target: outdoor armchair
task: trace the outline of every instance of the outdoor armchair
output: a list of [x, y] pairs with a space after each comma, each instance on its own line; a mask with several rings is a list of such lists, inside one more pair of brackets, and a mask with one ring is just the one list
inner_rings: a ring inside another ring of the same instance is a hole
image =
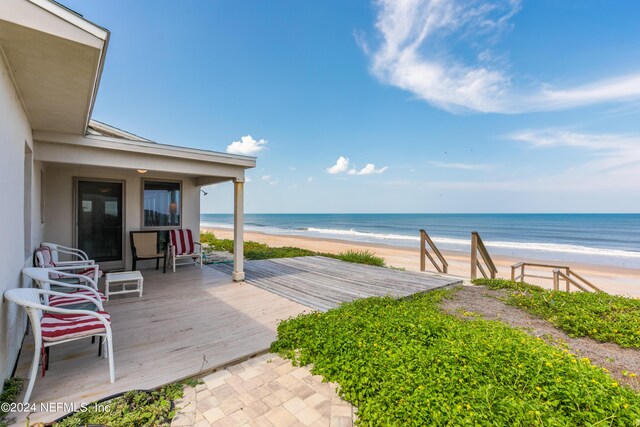
[[[44, 247], [48, 247], [50, 250], [52, 261], [57, 265], [83, 265], [87, 264], [89, 265], [96, 264], [94, 260], [90, 259], [87, 253], [79, 249], [65, 246], [54, 243], [44, 242], [39, 246]], [[61, 256], [69, 259], [65, 261], [61, 261]]]
[[[61, 272], [65, 272], [87, 277], [92, 279], [96, 283], [103, 274], [103, 273], [99, 268], [99, 266], [92, 261], [72, 262], [58, 262], [54, 261], [54, 256], [49, 246], [41, 246], [34, 251], [34, 265], [37, 267], [51, 269]], [[79, 280], [84, 280], [81, 276]]]
[[[65, 294], [65, 297], [55, 296], [49, 298], [48, 294], [43, 296], [46, 305], [77, 309], [86, 309], [90, 310], [94, 309], [93, 304], [87, 304], [86, 299], [79, 297], [83, 295], [91, 297], [96, 301], [98, 310], [103, 310], [102, 302], [106, 301], [106, 297], [103, 293], [98, 291], [97, 283], [91, 278], [84, 276], [50, 269], [34, 267], [27, 267], [22, 269], [22, 274], [32, 280], [34, 284], [39, 288], [48, 291], [53, 291]], [[82, 283], [71, 283], [68, 281], [62, 281], [59, 279], [75, 279], [82, 280]]]
[[156, 259], [156, 270], [158, 270], [160, 259], [163, 259], [163, 273], [166, 273], [166, 261], [167, 259], [166, 250], [162, 250], [160, 245], [158, 231], [130, 231], [130, 239], [132, 254], [132, 271], [136, 271], [137, 261], [140, 260]]
[[200, 243], [193, 240], [193, 235], [191, 229], [179, 229], [175, 230], [170, 230], [169, 234], [170, 238], [169, 251], [169, 261], [174, 273], [177, 260], [187, 260], [185, 264], [189, 264], [193, 263], [195, 265], [199, 263], [201, 269], [203, 265], [202, 256], [202, 247]]
[[[104, 357], [109, 359], [110, 381], [115, 383], [115, 372], [110, 315], [102, 310], [95, 311], [71, 309], [48, 306], [42, 303], [41, 298], [46, 297], [50, 299], [55, 296], [65, 297], [67, 294], [42, 289], [16, 288], [5, 291], [4, 296], [5, 300], [22, 306], [27, 312], [34, 335], [34, 354], [29, 374], [29, 382], [22, 402], [28, 403], [33, 389], [41, 355], [43, 356], [43, 375], [47, 362], [45, 349], [51, 346], [77, 340], [82, 338], [99, 336], [101, 345], [106, 345], [107, 349], [104, 353]], [[88, 296], [81, 296], [87, 301], [95, 304], [98, 309], [98, 301]]]

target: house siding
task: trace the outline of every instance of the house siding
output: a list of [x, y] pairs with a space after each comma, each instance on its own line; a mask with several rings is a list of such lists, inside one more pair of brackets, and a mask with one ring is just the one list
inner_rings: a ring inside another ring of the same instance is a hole
[[[0, 158], [0, 198], [3, 204], [0, 234], [3, 243], [0, 247], [0, 294], [6, 290], [22, 286], [21, 271], [24, 265], [31, 265], [31, 253], [42, 236], [42, 229], [40, 219], [40, 176], [41, 166], [39, 162], [25, 162], [25, 151], [33, 151], [31, 124], [23, 107], [4, 59], [0, 57], [0, 144], [2, 151]], [[0, 376], [3, 383], [11, 374], [17, 358], [26, 327], [27, 320], [24, 311], [15, 305], [7, 303], [3, 300], [0, 304]], [[25, 204], [25, 181], [30, 182], [28, 192], [30, 200]], [[25, 167], [31, 170], [31, 177], [25, 176]], [[27, 241], [25, 235], [30, 237]]]
[[[80, 178], [89, 180], [94, 179], [98, 180], [103, 179], [121, 181], [125, 183], [124, 217], [125, 225], [125, 268], [130, 270], [132, 261], [129, 239], [129, 231], [142, 229], [142, 179], [182, 181], [182, 227], [191, 229], [197, 233], [199, 229], [200, 217], [200, 187], [196, 186], [194, 178], [182, 177], [171, 174], [156, 173], [140, 174], [134, 170], [98, 168], [89, 168], [78, 165], [56, 165], [48, 164], [46, 172], [45, 227], [45, 241], [71, 246], [75, 246], [74, 237], [74, 178]], [[139, 261], [138, 268], [152, 267], [155, 261]]]

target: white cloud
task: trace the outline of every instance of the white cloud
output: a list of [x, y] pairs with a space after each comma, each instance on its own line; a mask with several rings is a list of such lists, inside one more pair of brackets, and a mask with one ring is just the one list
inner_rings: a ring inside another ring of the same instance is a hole
[[232, 154], [249, 155], [253, 155], [264, 149], [267, 143], [266, 139], [255, 140], [252, 136], [249, 135], [241, 137], [240, 141], [235, 141], [228, 145], [225, 152]]
[[430, 164], [436, 167], [441, 168], [449, 169], [466, 170], [478, 171], [490, 169], [492, 165], [486, 164], [475, 164], [463, 163], [449, 162], [431, 161]]
[[[349, 175], [361, 175], [380, 174], [385, 172], [389, 168], [386, 166], [376, 170], [375, 164], [369, 163], [363, 168], [359, 170], [354, 167], [350, 168], [350, 163], [349, 159], [342, 156], [340, 156], [334, 166], [327, 168], [327, 172], [331, 174], [335, 174], [346, 173]], [[314, 178], [310, 177], [311, 181]]]
[[328, 168], [327, 167], [327, 172], [331, 174], [335, 174], [342, 173], [347, 171], [349, 167], [349, 159], [342, 156], [340, 156], [337, 161], [335, 165]]
[[379, 169], [376, 169], [374, 164], [369, 163], [363, 168], [361, 170], [351, 169], [348, 172], [349, 175], [361, 175], [380, 174], [385, 172], [388, 168], [389, 167], [385, 166]]
[[265, 181], [269, 181], [271, 177], [270, 175], [263, 175], [261, 178], [261, 180]]
[[314, 181], [314, 177], [310, 176], [307, 178], [307, 182], [310, 183]]
[[252, 180], [251, 178], [247, 176], [246, 178], [245, 176], [245, 183], [249, 183], [253, 181]]
[[[377, 0], [378, 9], [376, 26], [381, 42], [372, 48], [363, 38], [363, 34], [357, 33], [356, 42], [371, 59], [371, 72], [382, 82], [406, 90], [433, 105], [449, 111], [467, 111], [513, 113], [562, 109], [598, 103], [636, 100], [640, 98], [640, 73], [605, 79], [570, 88], [554, 88], [543, 83], [521, 84], [506, 71], [510, 65], [490, 49], [504, 32], [512, 28], [510, 20], [521, 8], [521, 0]], [[478, 51], [475, 62], [464, 61], [456, 56], [450, 47], [461, 44]]]

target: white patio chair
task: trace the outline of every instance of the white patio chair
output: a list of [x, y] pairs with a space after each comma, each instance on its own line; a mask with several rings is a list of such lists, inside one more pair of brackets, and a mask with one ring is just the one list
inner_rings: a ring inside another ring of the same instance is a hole
[[[106, 297], [103, 293], [98, 291], [97, 283], [89, 277], [81, 275], [64, 272], [58, 270], [35, 267], [27, 267], [22, 269], [22, 274], [31, 279], [36, 286], [43, 290], [64, 293], [66, 297], [53, 297], [49, 298], [48, 295], [44, 295], [44, 300], [45, 304], [53, 307], [60, 307], [78, 309], [89, 309], [85, 300], [77, 297], [83, 295], [88, 296], [94, 299], [98, 302], [98, 310], [103, 310], [102, 302], [106, 301]], [[82, 283], [73, 283], [61, 281], [57, 279], [73, 279], [82, 280]]]
[[181, 264], [189, 264], [193, 263], [195, 265], [200, 264], [201, 269], [203, 265], [202, 256], [202, 247], [200, 243], [193, 240], [193, 235], [191, 229], [180, 229], [176, 230], [170, 230], [169, 255], [169, 261], [174, 273], [177, 260], [186, 260], [187, 262]]
[[[26, 309], [34, 335], [34, 354], [29, 375], [29, 382], [24, 396], [23, 403], [27, 404], [32, 393], [39, 364], [41, 352], [48, 347], [88, 337], [100, 336], [100, 345], [106, 344], [107, 348], [103, 356], [109, 359], [110, 381], [115, 383], [115, 373], [112, 334], [109, 314], [104, 311], [73, 310], [49, 306], [42, 304], [41, 297], [47, 295], [50, 299], [53, 295], [63, 297], [67, 294], [39, 289], [17, 288], [4, 291], [5, 300], [15, 303]], [[88, 296], [82, 296], [81, 298], [98, 305], [98, 301]], [[47, 362], [46, 358], [43, 362], [43, 369]]]
[[[43, 247], [47, 247], [50, 249], [52, 261], [57, 265], [61, 266], [66, 265], [74, 265], [79, 264], [83, 265], [88, 264], [90, 265], [95, 264], [95, 261], [90, 259], [86, 252], [79, 249], [48, 242], [44, 242], [39, 246]], [[68, 255], [71, 259], [67, 261], [60, 261], [60, 254], [64, 255]]]
[[51, 250], [48, 246], [41, 246], [34, 251], [34, 265], [37, 267], [52, 269], [61, 272], [65, 272], [88, 277], [92, 279], [96, 283], [103, 274], [103, 272], [98, 268], [100, 267], [91, 260], [79, 262], [60, 262], [56, 263], [53, 258], [53, 254]]

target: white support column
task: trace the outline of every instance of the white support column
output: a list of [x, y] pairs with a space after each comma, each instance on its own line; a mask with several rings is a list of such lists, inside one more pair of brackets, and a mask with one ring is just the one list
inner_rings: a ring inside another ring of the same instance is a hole
[[244, 234], [243, 230], [244, 216], [244, 181], [236, 180], [234, 183], [234, 266], [232, 276], [233, 281], [244, 281], [245, 276], [244, 271]]

